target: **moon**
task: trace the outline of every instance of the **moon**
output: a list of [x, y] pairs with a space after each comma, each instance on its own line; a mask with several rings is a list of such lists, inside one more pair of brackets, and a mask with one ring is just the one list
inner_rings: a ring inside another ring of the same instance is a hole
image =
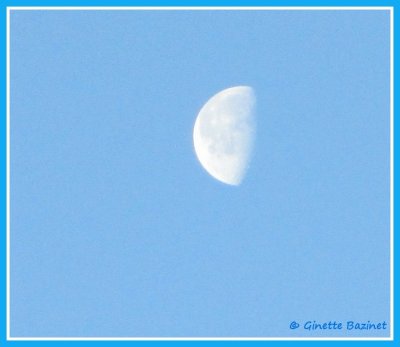
[[252, 87], [246, 86], [237, 86], [223, 90], [211, 97], [201, 109], [196, 119], [193, 132], [193, 139], [195, 152], [200, 163], [209, 174], [216, 179], [226, 184], [236, 186], [240, 185], [246, 173], [249, 164], [254, 143], [256, 129], [255, 112], [256, 97]]

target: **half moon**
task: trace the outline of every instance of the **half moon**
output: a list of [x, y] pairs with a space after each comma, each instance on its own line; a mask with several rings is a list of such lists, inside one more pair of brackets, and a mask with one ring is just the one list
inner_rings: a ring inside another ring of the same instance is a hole
[[256, 128], [254, 111], [255, 107], [255, 95], [252, 88], [247, 86], [238, 86], [223, 90], [210, 98], [200, 111], [195, 122], [193, 134], [194, 148], [199, 161], [207, 172], [216, 179], [224, 183], [231, 185], [239, 185], [242, 181], [245, 175], [250, 159], [254, 141]]

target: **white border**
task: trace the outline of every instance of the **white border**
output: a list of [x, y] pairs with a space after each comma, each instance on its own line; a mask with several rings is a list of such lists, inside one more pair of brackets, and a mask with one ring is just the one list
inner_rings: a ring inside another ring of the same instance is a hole
[[6, 166], [6, 178], [7, 182], [6, 189], [6, 200], [7, 198], [6, 207], [6, 225], [7, 231], [6, 246], [7, 250], [6, 287], [7, 313], [6, 321], [7, 327], [7, 339], [11, 338], [10, 337], [10, 328], [9, 324], [10, 320], [10, 29], [10, 11], [7, 7], [6, 40], [6, 77], [7, 81], [6, 86], [7, 101], [6, 102], [6, 110], [7, 114], [6, 129], [7, 134], [6, 143], [7, 148], [6, 149]]
[[391, 305], [390, 310], [391, 327], [390, 332], [390, 337], [394, 339], [394, 273], [394, 13], [393, 8], [390, 11], [390, 268], [390, 301]]
[[153, 6], [139, 6], [135, 7], [129, 6], [109, 6], [111, 7], [103, 6], [73, 6], [69, 7], [61, 6], [44, 7], [38, 6], [11, 6], [6, 8], [9, 10], [80, 10], [103, 10], [107, 11], [112, 10], [130, 10], [134, 11], [141, 10], [215, 10], [236, 10], [240, 11], [245, 10], [263, 10], [267, 11], [276, 10], [303, 10], [307, 11], [312, 10], [388, 10], [392, 11], [394, 7], [386, 6], [359, 6], [361, 7], [353, 6], [332, 7], [326, 6], [327, 7], [317, 6], [287, 6], [289, 7], [281, 6], [208, 6]]
[[[7, 117], [7, 141], [6, 157], [7, 168], [6, 172], [7, 184], [6, 192], [7, 196], [6, 222], [7, 232], [6, 246], [7, 250], [7, 266], [6, 273], [7, 287], [6, 292], [7, 305], [6, 340], [11, 341], [176, 341], [180, 340], [189, 341], [216, 341], [220, 340], [229, 341], [342, 341], [393, 341], [394, 313], [394, 234], [393, 230], [394, 222], [394, 210], [393, 206], [394, 200], [393, 192], [394, 182], [394, 171], [393, 167], [394, 161], [394, 90], [394, 10], [392, 6], [352, 6], [346, 7], [340, 6], [336, 7], [278, 6], [218, 6], [214, 7], [182, 6], [173, 6], [169, 7], [161, 6], [116, 7], [78, 6], [73, 7], [57, 6], [48, 7], [36, 6], [9, 6], [7, 10], [6, 56], [7, 71], [6, 75], [7, 81], [7, 103], [6, 107]], [[336, 337], [332, 338], [316, 337], [290, 337], [286, 338], [274, 337], [263, 338], [241, 337], [170, 337], [161, 338], [157, 337], [136, 337], [132, 338], [106, 337], [81, 338], [77, 337], [27, 337], [19, 338], [10, 336], [10, 14], [11, 10], [15, 11], [20, 10], [66, 10], [70, 11], [77, 10], [99, 10], [103, 11], [116, 10], [168, 10], [172, 11], [179, 10], [260, 10], [264, 11], [285, 10], [318, 10], [322, 11], [329, 10], [390, 10], [390, 267], [390, 307], [390, 336], [381, 338], [375, 337]]]

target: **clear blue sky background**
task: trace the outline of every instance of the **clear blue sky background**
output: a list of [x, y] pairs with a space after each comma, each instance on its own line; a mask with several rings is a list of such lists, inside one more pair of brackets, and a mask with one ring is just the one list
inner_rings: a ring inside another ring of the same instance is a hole
[[[11, 13], [11, 336], [333, 336], [335, 332], [311, 332], [289, 329], [290, 321], [389, 321], [389, 11], [379, 11], [155, 12], [59, 12], [20, 11]], [[245, 179], [240, 187], [227, 186], [210, 177], [198, 162], [193, 149], [192, 130], [198, 111], [215, 92], [237, 85], [250, 85], [256, 90], [258, 106], [258, 129], [254, 157]], [[388, 336], [389, 330], [358, 333], [364, 336]], [[358, 335], [341, 331], [335, 336]]]

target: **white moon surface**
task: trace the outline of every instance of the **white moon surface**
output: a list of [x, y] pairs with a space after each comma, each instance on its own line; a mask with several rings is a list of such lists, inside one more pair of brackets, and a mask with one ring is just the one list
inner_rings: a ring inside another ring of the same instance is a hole
[[223, 90], [210, 98], [200, 111], [195, 122], [193, 134], [194, 148], [199, 161], [207, 172], [216, 179], [224, 183], [231, 185], [240, 185], [246, 173], [252, 152], [255, 136], [256, 129], [255, 114], [255, 106], [256, 100], [254, 92], [252, 88], [248, 86], [238, 86]]

